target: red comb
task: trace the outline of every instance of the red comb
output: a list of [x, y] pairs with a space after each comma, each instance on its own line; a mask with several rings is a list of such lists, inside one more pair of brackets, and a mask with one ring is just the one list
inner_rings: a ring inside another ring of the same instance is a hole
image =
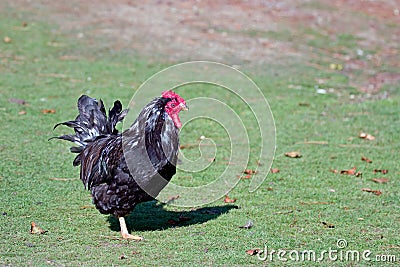
[[165, 98], [177, 99], [178, 102], [185, 102], [185, 100], [177, 94], [171, 90], [166, 91], [162, 92], [162, 97]]

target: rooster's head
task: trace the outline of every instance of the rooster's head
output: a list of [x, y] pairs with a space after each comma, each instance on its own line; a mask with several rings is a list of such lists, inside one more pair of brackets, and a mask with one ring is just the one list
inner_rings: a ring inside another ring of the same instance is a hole
[[162, 98], [170, 99], [165, 106], [165, 110], [169, 116], [170, 116], [174, 123], [177, 128], [181, 128], [182, 124], [178, 115], [181, 110], [188, 110], [188, 108], [184, 99], [173, 91], [169, 90], [170, 91], [164, 91], [162, 94]]

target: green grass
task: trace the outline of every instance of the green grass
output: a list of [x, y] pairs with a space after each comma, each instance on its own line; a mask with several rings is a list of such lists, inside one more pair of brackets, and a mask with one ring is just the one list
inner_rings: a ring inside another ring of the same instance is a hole
[[[248, 71], [268, 99], [274, 114], [277, 131], [277, 149], [273, 167], [281, 169], [279, 173], [269, 175], [261, 187], [254, 193], [248, 193], [249, 180], [242, 180], [229, 196], [238, 200], [232, 204], [225, 204], [221, 199], [204, 207], [192, 210], [150, 202], [138, 206], [128, 219], [128, 224], [134, 233], [144, 236], [147, 241], [130, 243], [113, 238], [120, 236], [116, 220], [100, 213], [91, 206], [90, 196], [78, 179], [80, 171], [72, 166], [73, 155], [68, 150], [69, 144], [59, 141], [46, 141], [49, 138], [68, 129], [52, 131], [53, 124], [76, 117], [76, 100], [82, 92], [103, 99], [108, 106], [116, 99], [120, 99], [126, 106], [137, 87], [148, 77], [167, 66], [163, 63], [149, 63], [143, 58], [104, 51], [99, 56], [53, 31], [51, 26], [35, 22], [21, 28], [22, 21], [9, 17], [0, 18], [0, 34], [12, 37], [12, 43], [0, 42], [0, 108], [2, 128], [0, 150], [2, 160], [0, 164], [0, 265], [11, 266], [106, 266], [119, 265], [170, 266], [261, 265], [281, 266], [281, 262], [260, 262], [257, 257], [247, 255], [245, 250], [263, 247], [265, 242], [272, 249], [321, 251], [336, 247], [337, 239], [348, 240], [348, 250], [372, 250], [372, 255], [383, 254], [397, 255], [400, 260], [400, 238], [398, 232], [400, 225], [400, 192], [398, 154], [400, 146], [400, 103], [399, 86], [390, 86], [390, 98], [377, 101], [353, 101], [347, 96], [357, 91], [348, 89], [348, 80], [339, 73], [328, 70], [322, 71], [300, 65], [291, 67], [291, 73], [285, 73], [282, 65], [273, 66], [281, 75]], [[226, 134], [205, 120], [189, 125], [182, 138], [182, 143], [193, 143], [204, 132], [217, 140]], [[196, 183], [203, 184], [219, 174], [225, 152], [222, 148], [213, 168], [196, 176]], [[329, 86], [337, 89], [333, 94], [319, 95], [314, 92], [315, 78], [329, 79]], [[362, 177], [333, 174], [329, 169], [349, 169], [354, 166], [363, 173]], [[325, 259], [324, 266], [364, 265], [381, 266], [376, 262], [349, 263]], [[384, 176], [372, 172], [376, 169], [389, 169], [387, 184], [375, 184], [370, 179]], [[31, 235], [29, 231], [32, 220], [49, 232], [43, 235]], [[356, 137], [361, 130], [377, 136], [374, 141], [362, 140]], [[167, 223], [171, 219], [177, 220], [181, 214], [192, 219], [177, 226]], [[286, 158], [283, 153], [294, 150], [300, 151], [304, 157], [297, 159]], [[29, 104], [25, 106], [9, 103], [10, 98], [24, 98]], [[382, 190], [380, 197], [360, 190], [365, 187]], [[178, 184], [188, 184], [184, 173], [179, 172], [175, 179]], [[237, 228], [251, 218], [255, 226], [248, 230]], [[186, 156], [197, 158], [197, 149], [185, 149]], [[207, 92], [205, 87], [195, 91], [185, 91], [188, 97], [194, 97], [203, 90]], [[343, 35], [338, 41], [352, 45], [353, 40]], [[305, 141], [328, 141], [327, 145], [306, 144]], [[41, 109], [56, 109], [56, 114], [42, 114]], [[365, 155], [374, 162], [368, 165], [359, 159]], [[288, 84], [302, 85], [302, 90], [289, 88]], [[229, 102], [236, 103], [233, 97], [220, 93]], [[57, 181], [50, 178], [71, 178], [71, 181]], [[335, 228], [325, 228], [322, 222], [333, 224]], [[63, 60], [66, 55], [75, 56], [73, 60]], [[242, 106], [236, 105], [236, 110], [246, 112]], [[290, 260], [286, 265], [302, 265]], [[248, 168], [255, 168], [253, 157]], [[26, 115], [19, 115], [19, 111], [26, 111]]]

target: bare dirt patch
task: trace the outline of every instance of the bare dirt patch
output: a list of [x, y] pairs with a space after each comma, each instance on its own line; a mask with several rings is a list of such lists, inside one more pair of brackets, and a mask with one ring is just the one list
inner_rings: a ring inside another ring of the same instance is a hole
[[[254, 66], [266, 66], [272, 64], [290, 64], [303, 61], [305, 65], [314, 64], [325, 68], [333, 61], [344, 65], [343, 71], [351, 80], [350, 84], [362, 91], [372, 93], [379, 91], [386, 84], [398, 83], [400, 31], [400, 7], [398, 1], [393, 0], [379, 1], [366, 1], [348, 0], [330, 1], [326, 0], [314, 1], [264, 1], [260, 0], [236, 1], [191, 0], [185, 1], [132, 1], [128, 0], [80, 1], [76, 0], [62, 1], [41, 0], [37, 1], [17, 0], [0, 3], [1, 10], [17, 10], [21, 19], [34, 19], [56, 24], [55, 30], [62, 32], [94, 49], [102, 49], [132, 51], [160, 61], [213, 60], [235, 65]], [[382, 70], [393, 69], [393, 73]]]

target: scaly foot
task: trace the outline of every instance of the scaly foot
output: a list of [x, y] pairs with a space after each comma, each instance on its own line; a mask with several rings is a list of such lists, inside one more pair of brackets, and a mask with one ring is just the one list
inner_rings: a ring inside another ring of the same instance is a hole
[[119, 217], [119, 219], [121, 230], [121, 234], [123, 239], [130, 240], [140, 241], [143, 240], [143, 237], [129, 234], [129, 232], [128, 232], [124, 217]]
[[140, 236], [134, 235], [132, 235], [128, 233], [121, 233], [122, 237], [123, 238], [129, 240], [141, 241], [145, 239], [144, 238]]

